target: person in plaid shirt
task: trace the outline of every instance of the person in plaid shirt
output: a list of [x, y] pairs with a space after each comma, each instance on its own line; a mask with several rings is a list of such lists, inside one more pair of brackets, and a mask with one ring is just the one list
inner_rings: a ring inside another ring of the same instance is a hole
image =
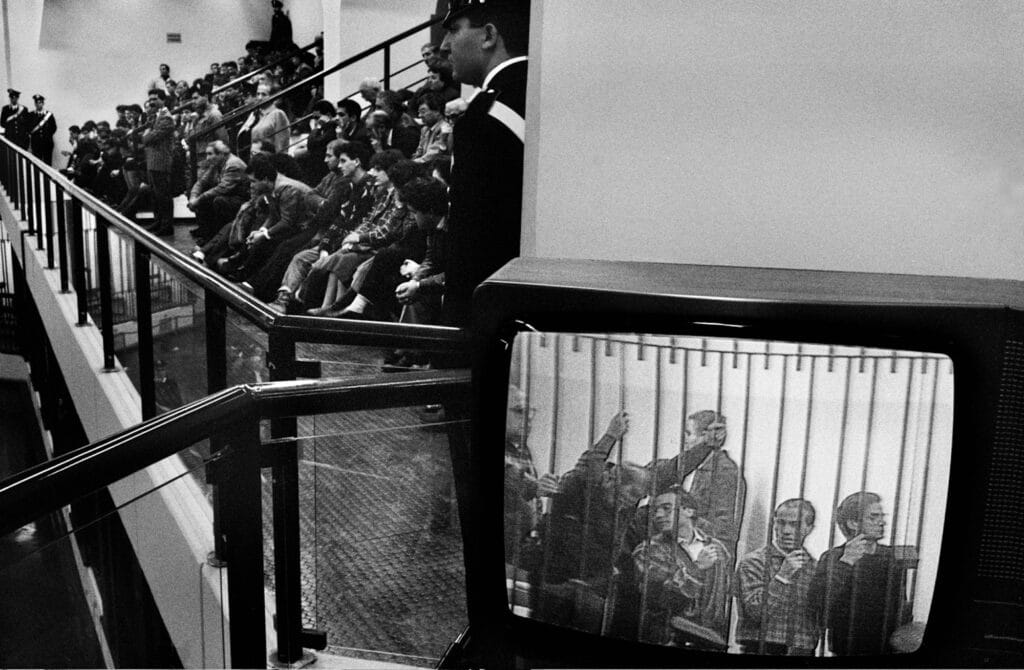
[[817, 562], [803, 547], [804, 540], [814, 528], [815, 510], [811, 502], [794, 497], [776, 507], [772, 523], [773, 542], [746, 555], [740, 562], [736, 572], [738, 619], [736, 638], [745, 653], [800, 656], [813, 655], [820, 632], [813, 609], [809, 605], [809, 588], [815, 574]]

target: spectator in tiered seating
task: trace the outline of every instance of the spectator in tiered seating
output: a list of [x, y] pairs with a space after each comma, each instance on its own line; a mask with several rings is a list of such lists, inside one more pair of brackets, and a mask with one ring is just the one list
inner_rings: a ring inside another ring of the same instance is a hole
[[367, 77], [362, 80], [359, 87], [359, 94], [369, 105], [363, 114], [362, 119], [365, 121], [377, 108], [377, 94], [383, 89], [380, 81], [373, 77]]
[[206, 159], [189, 196], [188, 208], [196, 214], [197, 226], [192, 232], [199, 246], [212, 238], [228, 222], [232, 221], [243, 203], [249, 199], [249, 181], [246, 175], [246, 164], [232, 153], [225, 142], [217, 140], [210, 143], [204, 148]]
[[251, 199], [241, 207], [233, 220], [224, 226], [216, 235], [200, 248], [195, 249], [191, 254], [194, 259], [225, 275], [231, 274], [244, 262], [246, 253], [246, 241], [250, 233], [266, 220], [270, 206], [269, 198], [273, 189], [273, 183], [255, 182], [250, 187]]
[[334, 304], [339, 296], [345, 292], [357, 267], [373, 254], [369, 242], [376, 239], [379, 233], [394, 227], [396, 218], [400, 218], [406, 210], [399, 207], [392, 182], [389, 177], [397, 163], [402, 160], [401, 152], [390, 150], [373, 155], [369, 163], [369, 178], [373, 180], [374, 203], [369, 213], [348, 233], [338, 242], [332, 235], [329, 243], [333, 249], [327, 258], [317, 261], [302, 289], [303, 301], [308, 305], [316, 305], [320, 299], [320, 306], [306, 311], [311, 315], [322, 316], [333, 310], [340, 311], [348, 304]]
[[236, 79], [239, 75], [238, 63], [234, 61], [226, 61], [221, 64], [221, 77], [219, 82], [215, 79], [213, 83], [214, 87], [222, 86]]
[[147, 92], [156, 89], [161, 90], [164, 94], [164, 99], [170, 93], [173, 82], [170, 78], [170, 69], [167, 64], [163, 63], [159, 65], [159, 76], [149, 81], [146, 88]]
[[428, 77], [426, 82], [413, 93], [413, 104], [418, 108], [419, 102], [423, 96], [429, 93], [435, 94], [445, 103], [457, 99], [461, 96], [460, 88], [453, 79], [452, 65], [447, 59], [435, 58], [428, 61]]
[[[276, 311], [286, 313], [297, 301], [297, 295], [310, 270], [317, 261], [325, 260], [340, 243], [346, 234], [368, 214], [374, 202], [373, 181], [366, 172], [370, 159], [369, 148], [361, 143], [351, 143], [335, 140], [329, 145], [325, 160], [330, 172], [314, 190], [326, 199], [315, 216], [313, 223], [316, 233], [307, 245], [292, 256], [283, 274], [277, 276], [278, 281], [277, 296], [270, 306]], [[254, 287], [257, 297], [263, 293], [259, 287]]]
[[428, 163], [438, 156], [450, 156], [451, 146], [451, 125], [444, 119], [442, 101], [433, 94], [427, 94], [421, 98], [418, 110], [418, 115], [423, 124], [420, 134], [419, 145], [411, 158], [421, 163]]
[[145, 150], [147, 180], [152, 190], [154, 205], [154, 223], [146, 229], [160, 236], [173, 235], [173, 203], [171, 191], [172, 149], [175, 127], [160, 91], [155, 89], [150, 91], [148, 102], [152, 115], [150, 128], [143, 133], [142, 140]]
[[309, 225], [312, 213], [309, 208], [306, 196], [313, 190], [306, 185], [281, 173], [275, 168], [269, 156], [256, 155], [246, 170], [254, 184], [273, 185], [268, 216], [261, 226], [250, 233], [246, 241], [248, 249], [243, 264], [234, 271], [230, 278], [247, 284], [246, 288], [251, 289], [252, 283], [263, 269], [264, 264], [280, 243], [303, 231]]
[[337, 139], [353, 142], [362, 142], [370, 146], [370, 140], [366, 126], [360, 118], [361, 108], [354, 99], [339, 100], [337, 107], [336, 128]]
[[75, 184], [83, 188], [90, 189], [94, 178], [99, 161], [100, 150], [97, 138], [96, 122], [89, 120], [82, 125], [82, 132], [75, 147], [74, 153], [72, 158], [74, 165], [72, 176]]
[[[425, 175], [425, 171], [420, 165], [408, 160], [399, 160], [385, 174], [395, 194], [394, 215], [383, 219], [379, 224], [368, 227], [364, 224], [343, 239], [341, 248], [342, 252], [335, 263], [330, 265], [337, 282], [336, 292], [343, 287], [347, 289], [336, 302], [336, 308], [324, 315], [329, 316], [349, 315], [362, 312], [362, 308], [368, 306], [368, 301], [358, 299], [358, 290], [372, 266], [371, 260], [384, 251], [388, 250], [388, 257], [397, 257], [396, 271], [402, 260], [406, 258], [421, 262], [426, 251], [426, 235], [417, 225], [415, 218], [401, 200], [401, 190], [406, 184]], [[386, 318], [386, 313], [379, 313], [375, 317]], [[355, 304], [355, 309], [348, 309], [350, 303]], [[393, 284], [388, 292], [389, 296], [393, 291]]]
[[70, 150], [61, 150], [61, 155], [67, 157], [67, 162], [64, 168], [59, 171], [63, 174], [68, 175], [74, 175], [75, 151], [81, 132], [81, 128], [77, 125], [71, 125], [68, 129], [69, 136], [68, 139]]
[[318, 184], [328, 173], [328, 165], [326, 161], [327, 145], [336, 140], [336, 124], [335, 117], [336, 111], [334, 105], [324, 99], [314, 103], [315, 118], [310, 123], [311, 128], [306, 140], [306, 152], [299, 159], [306, 175], [306, 184]]
[[[337, 316], [344, 318], [393, 320], [398, 303], [405, 304], [416, 302], [418, 297], [422, 298], [421, 289], [423, 283], [427, 283], [427, 291], [439, 298], [443, 282], [443, 260], [438, 246], [442, 233], [438, 226], [447, 210], [446, 189], [442, 183], [429, 178], [419, 177], [408, 182], [399, 189], [400, 197], [416, 221], [416, 235], [408, 234], [402, 241], [381, 250], [370, 260], [365, 274], [359, 282], [352, 282], [356, 294], [349, 307]], [[422, 250], [418, 245], [421, 239], [424, 243]]]
[[373, 112], [367, 122], [367, 126], [370, 131], [371, 143], [377, 152], [392, 148], [400, 150], [406, 158], [411, 157], [418, 147], [420, 138], [419, 130], [412, 118], [405, 112], [404, 107], [397, 93], [393, 91], [382, 91], [377, 98], [377, 110]]
[[420, 52], [421, 54], [421, 58], [426, 62], [433, 58], [439, 57], [439, 46], [431, 42], [428, 42], [421, 46]]
[[[278, 109], [275, 102], [271, 101], [264, 104], [252, 112], [246, 120], [239, 132], [239, 147], [247, 144], [242, 138], [244, 133], [248, 131], [250, 139], [248, 144], [261, 140], [267, 140], [274, 146], [276, 154], [286, 152], [289, 144], [288, 118], [284, 111]], [[256, 100], [264, 101], [279, 90], [276, 85], [268, 84], [260, 84], [257, 89]]]
[[[215, 141], [227, 143], [228, 139], [228, 134], [225, 126], [220, 126], [210, 132], [210, 128], [221, 122], [223, 116], [219, 108], [216, 104], [209, 103], [207, 98], [196, 93], [193, 97], [193, 106], [194, 124], [191, 129], [195, 136], [196, 142], [196, 151], [198, 156], [203, 156], [208, 143]], [[188, 133], [183, 133], [184, 137], [188, 137]]]
[[445, 254], [445, 217], [448, 205], [446, 184], [435, 178], [415, 180], [402, 189], [402, 198], [416, 219], [418, 226], [427, 234], [427, 247], [423, 262], [418, 264], [408, 259], [403, 260], [398, 273], [407, 280], [395, 287], [395, 297], [407, 312], [406, 322], [423, 324], [436, 322], [444, 285], [446, 259]]

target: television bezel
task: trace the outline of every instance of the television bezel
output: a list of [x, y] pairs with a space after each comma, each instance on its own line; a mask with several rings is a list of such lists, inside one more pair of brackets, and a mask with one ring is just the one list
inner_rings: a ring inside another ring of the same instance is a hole
[[666, 648], [578, 632], [512, 614], [505, 589], [502, 498], [503, 452], [495, 446], [503, 443], [512, 341], [520, 330], [578, 334], [649, 333], [653, 335], [743, 338], [916, 351], [947, 355], [954, 364], [953, 444], [944, 533], [932, 607], [921, 647], [914, 653], [873, 657], [819, 657], [798, 661], [808, 667], [953, 667], [986, 663], [1013, 666], [1024, 661], [1024, 645], [1015, 651], [998, 632], [1013, 602], [1024, 602], [1021, 583], [978, 576], [979, 549], [985, 522], [984, 487], [989, 478], [1005, 341], [1024, 332], [1024, 283], [1015, 281], [840, 272], [551, 259], [515, 259], [478, 287], [474, 295], [472, 332], [474, 337], [472, 431], [467, 470], [457, 481], [466, 551], [470, 632], [488, 667], [504, 664], [604, 667], [778, 667], [779, 658]]

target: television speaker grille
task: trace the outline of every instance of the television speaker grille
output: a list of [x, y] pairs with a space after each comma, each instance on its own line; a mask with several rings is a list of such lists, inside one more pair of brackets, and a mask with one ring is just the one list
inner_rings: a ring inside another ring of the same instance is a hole
[[1024, 341], [1007, 339], [1004, 349], [991, 465], [989, 476], [979, 563], [979, 576], [1015, 581], [1024, 585]]

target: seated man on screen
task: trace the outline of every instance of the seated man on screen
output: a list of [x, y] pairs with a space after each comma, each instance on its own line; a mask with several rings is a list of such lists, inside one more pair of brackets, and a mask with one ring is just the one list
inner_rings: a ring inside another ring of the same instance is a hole
[[813, 505], [806, 500], [795, 498], [784, 501], [776, 508], [772, 521], [772, 542], [748, 554], [740, 560], [736, 573], [738, 615], [737, 640], [745, 654], [808, 656], [813, 655], [819, 637], [819, 628], [808, 604], [808, 591], [818, 563], [803, 547], [804, 540], [813, 529], [816, 515]]
[[870, 655], [890, 652], [888, 641], [893, 632], [911, 619], [911, 609], [905, 595], [905, 570], [896, 559], [893, 547], [879, 543], [885, 536], [885, 516], [879, 495], [871, 492], [857, 492], [845, 498], [836, 510], [836, 524], [847, 540], [843, 545], [828, 550], [820, 558], [808, 595], [811, 608], [820, 618], [821, 625], [828, 630], [831, 650], [838, 655]]
[[697, 501], [680, 487], [674, 485], [654, 498], [652, 532], [650, 539], [637, 545], [632, 554], [637, 589], [640, 594], [639, 628], [641, 641], [665, 644], [677, 642], [674, 631], [681, 630], [721, 645], [728, 636], [729, 616], [729, 597], [731, 593], [731, 557], [724, 544], [696, 527]]

